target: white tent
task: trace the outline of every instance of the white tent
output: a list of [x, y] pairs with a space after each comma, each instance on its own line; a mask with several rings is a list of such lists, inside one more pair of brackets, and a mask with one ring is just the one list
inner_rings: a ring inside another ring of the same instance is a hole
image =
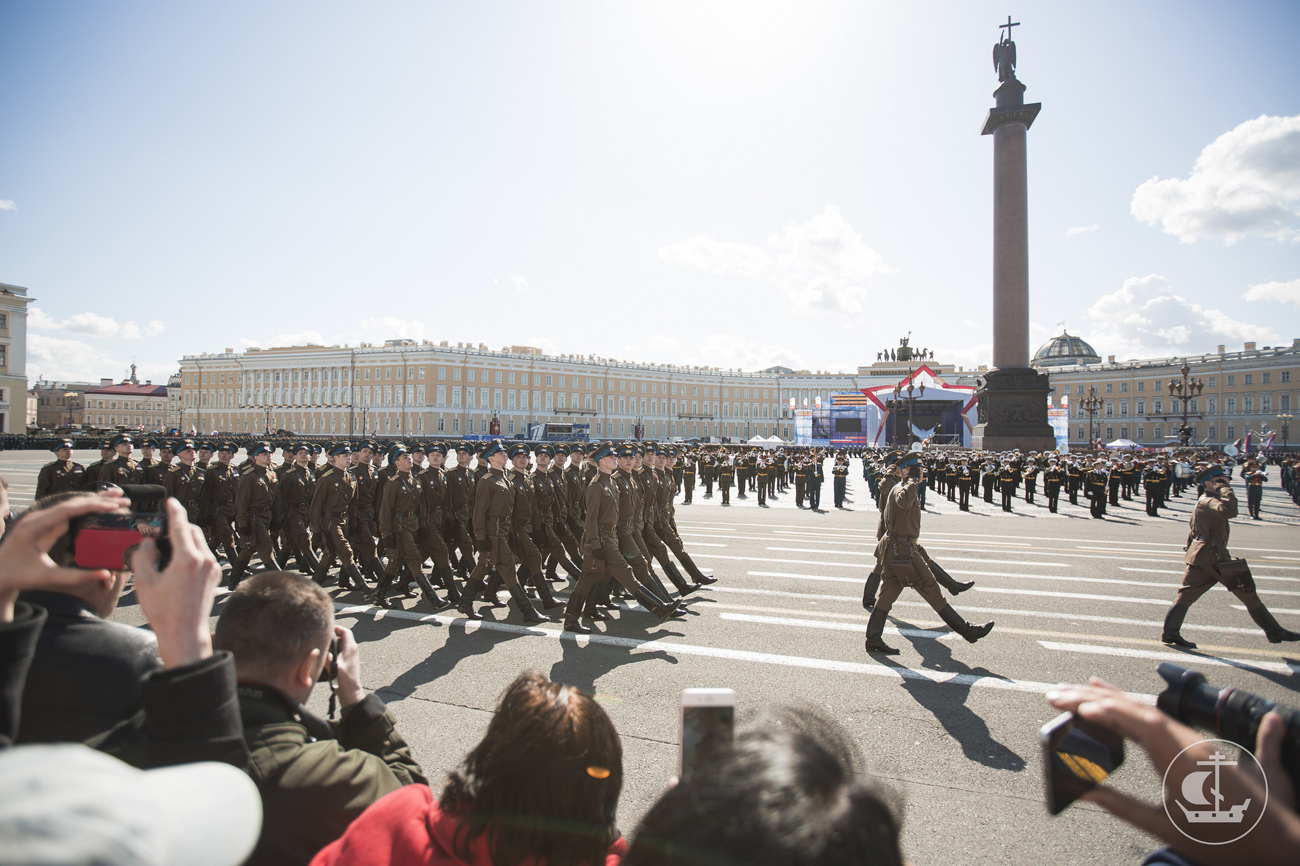
[[1138, 443], [1128, 439], [1118, 439], [1105, 445], [1106, 449], [1119, 450], [1135, 450], [1141, 447]]

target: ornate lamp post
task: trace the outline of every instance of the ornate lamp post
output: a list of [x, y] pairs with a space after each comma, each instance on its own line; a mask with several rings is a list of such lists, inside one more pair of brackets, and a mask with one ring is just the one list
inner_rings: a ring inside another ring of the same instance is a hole
[[1293, 416], [1288, 413], [1284, 414], [1280, 414], [1276, 416], [1281, 424], [1281, 433], [1283, 441], [1283, 450], [1286, 451], [1287, 447], [1289, 432], [1289, 423]]
[[[909, 367], [908, 383], [905, 390], [900, 382], [894, 386], [894, 398], [895, 412], [899, 413], [899, 404], [906, 401], [908, 424], [908, 444], [909, 448], [914, 440], [913, 423], [914, 400], [923, 397], [925, 386], [923, 382], [916, 388], [912, 378], [913, 372]], [[895, 440], [899, 439], [897, 428], [900, 415], [896, 413], [895, 430]]]
[[1190, 445], [1191, 431], [1188, 425], [1189, 401], [1200, 395], [1204, 388], [1204, 381], [1189, 378], [1190, 369], [1185, 362], [1180, 370], [1181, 380], [1171, 379], [1167, 385], [1171, 398], [1180, 398], [1182, 423], [1179, 433], [1180, 444], [1185, 447]]
[[1104, 400], [1097, 394], [1094, 386], [1090, 385], [1087, 397], [1080, 403], [1087, 414], [1089, 419], [1089, 448], [1096, 440], [1094, 429], [1094, 420], [1096, 415], [1100, 410]]

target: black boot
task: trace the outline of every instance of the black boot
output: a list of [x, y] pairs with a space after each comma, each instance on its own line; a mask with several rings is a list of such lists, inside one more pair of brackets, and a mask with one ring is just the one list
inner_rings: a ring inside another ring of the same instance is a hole
[[674, 563], [665, 557], [665, 560], [661, 564], [668, 578], [678, 591], [679, 595], [683, 597], [702, 588], [702, 584], [687, 582]]
[[460, 595], [460, 600], [457, 606], [457, 611], [471, 620], [482, 620], [482, 615], [475, 612], [473, 605], [478, 592], [482, 585], [483, 581], [470, 577]]
[[633, 596], [639, 604], [655, 616], [661, 624], [665, 622], [676, 613], [676, 608], [668, 605], [645, 588], [638, 586], [633, 592]]
[[558, 565], [557, 558], [554, 554], [550, 554], [547, 559], [544, 576], [547, 581], [555, 583], [564, 582], [564, 579], [559, 577], [556, 570]]
[[562, 628], [565, 631], [583, 634], [588, 634], [592, 632], [591, 628], [582, 624], [579, 617], [587, 600], [586, 594], [579, 594], [576, 589], [572, 592], [565, 609], [565, 613]]
[[419, 587], [424, 600], [432, 607], [435, 612], [446, 609], [453, 604], [449, 599], [445, 601], [438, 596], [434, 587], [426, 576], [422, 568], [415, 573], [416, 582]]
[[228, 580], [228, 586], [232, 592], [236, 589], [247, 571], [248, 561], [238, 558], [231, 563], [231, 568]]
[[369, 591], [370, 587], [365, 580], [360, 568], [354, 563], [349, 564], [346, 568], [341, 570], [340, 583], [346, 578], [348, 587], [364, 593]]
[[716, 583], [717, 579], [715, 577], [704, 575], [697, 567], [688, 553], [683, 552], [679, 557], [685, 570], [695, 582], [705, 585]]
[[323, 587], [332, 585], [339, 580], [329, 575], [329, 566], [330, 564], [328, 560], [320, 560], [313, 570], [311, 577], [314, 582]]
[[586, 600], [583, 615], [590, 619], [600, 621], [608, 621], [610, 617], [606, 610], [608, 603], [610, 586], [613, 580], [607, 576], [596, 583]]
[[544, 609], [548, 610], [561, 606], [560, 602], [556, 601], [552, 594], [549, 583], [543, 575], [539, 574], [533, 576], [532, 582], [537, 591], [540, 600]]
[[940, 586], [951, 594], [956, 595], [968, 590], [974, 586], [974, 581], [961, 582], [954, 579], [940, 566], [936, 563], [930, 562], [931, 570]]
[[873, 609], [867, 626], [865, 646], [866, 651], [889, 655], [896, 655], [900, 653], [898, 649], [890, 646], [883, 641], [883, 632], [887, 617], [887, 612], [879, 609]]
[[1197, 645], [1183, 638], [1180, 632], [1188, 608], [1175, 603], [1168, 611], [1164, 620], [1163, 631], [1161, 640], [1164, 644], [1191, 649], [1195, 649]]
[[516, 583], [509, 586], [509, 593], [525, 624], [537, 624], [551, 620], [535, 610], [524, 592], [521, 584]]
[[498, 593], [500, 589], [504, 584], [504, 580], [494, 566], [490, 574], [482, 593], [482, 600], [490, 604], [495, 608], [507, 607], [507, 604], [499, 599]]
[[955, 632], [962, 636], [968, 643], [974, 643], [991, 632], [995, 623], [989, 622], [979, 626], [966, 622], [950, 605], [946, 605], [938, 612], [946, 624]]
[[458, 604], [460, 600], [460, 594], [456, 586], [454, 575], [449, 565], [437, 569], [437, 573], [451, 603], [454, 605]]
[[309, 576], [313, 576], [319, 567], [319, 563], [309, 547], [304, 551], [299, 551], [295, 552], [295, 563], [300, 571]]
[[412, 582], [417, 582], [410, 568], [403, 562], [399, 570], [398, 577], [400, 587], [404, 598], [413, 599], [418, 597], [418, 593], [410, 587]]
[[383, 608], [390, 609], [398, 606], [388, 599], [387, 594], [393, 580], [393, 577], [385, 572], [381, 577], [377, 587], [364, 599], [370, 604]]
[[1300, 634], [1283, 628], [1275, 619], [1266, 607], [1262, 606], [1248, 611], [1255, 623], [1263, 629], [1267, 638], [1270, 643], [1278, 643], [1286, 641], [1300, 641]]
[[862, 604], [863, 608], [869, 611], [874, 608], [881, 577], [878, 570], [873, 570], [864, 585]]

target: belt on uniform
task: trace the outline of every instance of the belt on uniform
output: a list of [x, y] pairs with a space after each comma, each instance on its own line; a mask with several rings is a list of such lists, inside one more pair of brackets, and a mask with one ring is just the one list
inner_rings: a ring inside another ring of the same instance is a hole
[[416, 516], [416, 512], [412, 511], [405, 512], [399, 512], [394, 516], [408, 518], [412, 518]]
[[912, 542], [916, 540], [919, 536], [905, 536], [886, 533], [886, 537], [892, 540]]

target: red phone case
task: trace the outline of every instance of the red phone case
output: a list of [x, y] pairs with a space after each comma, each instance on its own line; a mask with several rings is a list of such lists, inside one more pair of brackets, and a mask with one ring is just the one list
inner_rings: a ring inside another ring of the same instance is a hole
[[75, 561], [78, 567], [88, 569], [105, 569], [113, 571], [128, 570], [129, 566], [125, 561], [126, 552], [143, 541], [144, 536], [136, 529], [96, 527], [87, 527], [77, 534], [75, 548]]

